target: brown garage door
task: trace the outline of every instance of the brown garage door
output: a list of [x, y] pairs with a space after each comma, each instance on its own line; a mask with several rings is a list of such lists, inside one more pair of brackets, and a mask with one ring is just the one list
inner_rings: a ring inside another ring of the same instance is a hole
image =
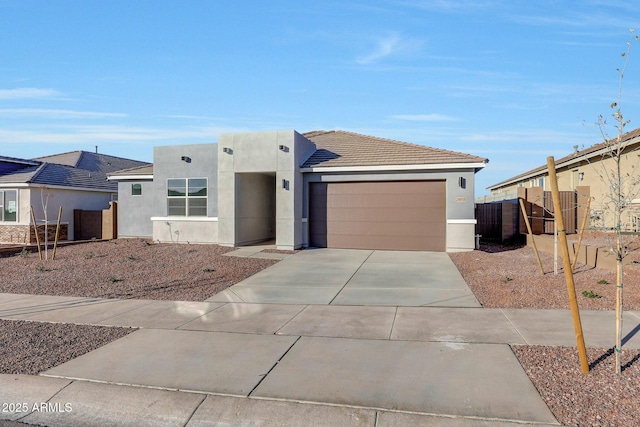
[[310, 212], [309, 219], [310, 245], [317, 247], [373, 249], [446, 251], [446, 194], [445, 181], [396, 181], [392, 182], [354, 182], [332, 183], [312, 183], [310, 187]]

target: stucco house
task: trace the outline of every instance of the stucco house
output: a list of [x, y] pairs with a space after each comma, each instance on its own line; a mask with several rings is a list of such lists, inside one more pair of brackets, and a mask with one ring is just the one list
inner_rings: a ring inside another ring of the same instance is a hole
[[[609, 202], [613, 182], [610, 178], [617, 168], [610, 154], [610, 150], [615, 141], [606, 141], [581, 150], [576, 147], [573, 153], [559, 159], [555, 159], [559, 191], [576, 192], [575, 202], [578, 212], [577, 218], [582, 218], [581, 209], [586, 208], [586, 200], [590, 198], [590, 226], [597, 228], [608, 228], [612, 226], [612, 214]], [[624, 134], [621, 138], [620, 172], [623, 178], [624, 191], [629, 197], [628, 208], [622, 221], [623, 229], [631, 231], [640, 231], [640, 138], [640, 128]], [[524, 194], [551, 191], [547, 163], [538, 167], [488, 187], [490, 195], [476, 200], [480, 203], [519, 198]]]
[[229, 134], [221, 135], [217, 144], [187, 145], [155, 147], [153, 167], [134, 168], [109, 174], [108, 180], [118, 182], [119, 202], [118, 232], [120, 237], [149, 237], [161, 242], [214, 243], [231, 246], [245, 245], [273, 239], [279, 249], [295, 249], [303, 247], [365, 248], [377, 249], [443, 251], [470, 250], [474, 248], [474, 175], [488, 163], [486, 159], [466, 154], [341, 131], [318, 131], [301, 134], [293, 130], [281, 131]]
[[110, 202], [117, 199], [117, 184], [106, 180], [107, 173], [148, 163], [96, 153], [81, 151], [74, 151], [33, 159], [23, 159], [0, 156], [0, 243], [35, 243], [35, 234], [32, 228], [31, 206], [39, 225], [44, 220], [43, 197], [47, 203], [47, 214], [49, 221], [53, 223], [50, 227], [55, 227], [59, 208], [63, 208], [61, 222], [62, 239], [74, 240], [74, 210], [100, 210], [109, 208]]

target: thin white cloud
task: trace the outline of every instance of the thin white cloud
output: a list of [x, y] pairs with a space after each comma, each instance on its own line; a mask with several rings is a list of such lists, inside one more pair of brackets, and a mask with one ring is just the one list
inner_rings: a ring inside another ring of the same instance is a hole
[[396, 33], [393, 33], [383, 38], [378, 40], [376, 46], [373, 51], [365, 55], [359, 56], [355, 59], [356, 63], [363, 65], [375, 64], [388, 57], [413, 52], [419, 49], [422, 45], [422, 41], [403, 37]]
[[176, 114], [172, 115], [166, 115], [162, 116], [162, 117], [174, 119], [193, 120], [211, 120], [211, 117], [194, 115], [183, 115]]
[[445, 122], [460, 121], [460, 119], [455, 117], [441, 114], [417, 114], [415, 115], [392, 115], [391, 117], [392, 119], [408, 121], [427, 122]]
[[383, 39], [379, 41], [377, 46], [375, 50], [369, 54], [364, 56], [357, 57], [356, 60], [357, 64], [365, 65], [374, 63], [388, 56], [393, 54], [398, 48], [401, 42], [400, 36], [394, 34]]
[[400, 5], [411, 7], [428, 10], [449, 13], [466, 13], [480, 9], [498, 8], [503, 2], [492, 0], [481, 1], [477, 0], [404, 0], [399, 2]]
[[85, 111], [63, 110], [55, 109], [0, 109], [0, 117], [18, 118], [23, 117], [36, 117], [54, 119], [94, 118], [124, 118], [129, 116], [127, 114], [115, 113], [89, 112]]
[[180, 129], [168, 129], [148, 127], [135, 127], [98, 125], [99, 126], [77, 126], [40, 130], [0, 129], [0, 144], [92, 144], [97, 142], [124, 143], [144, 143], [149, 142], [156, 144], [166, 141], [185, 143], [190, 142], [196, 143], [209, 142], [214, 142], [219, 134], [238, 132], [238, 128], [208, 127], [196, 127]]
[[480, 133], [470, 133], [460, 136], [460, 141], [465, 141], [479, 143], [491, 142], [495, 143], [500, 142], [506, 142], [514, 144], [544, 143], [552, 144], [556, 145], [561, 143], [566, 145], [571, 144], [587, 144], [591, 141], [587, 141], [584, 134], [580, 133], [560, 132], [532, 129], [534, 130], [510, 131], [504, 131]]
[[61, 96], [60, 92], [53, 89], [24, 88], [23, 88], [16, 88], [12, 89], [0, 89], [0, 100], [23, 99], [29, 99], [52, 98]]

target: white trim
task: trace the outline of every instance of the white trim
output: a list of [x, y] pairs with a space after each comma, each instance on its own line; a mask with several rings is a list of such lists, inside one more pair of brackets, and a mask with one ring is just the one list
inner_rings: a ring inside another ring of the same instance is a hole
[[107, 180], [111, 181], [126, 180], [153, 180], [153, 175], [122, 175], [120, 176], [109, 176], [108, 175]]
[[447, 224], [477, 224], [477, 220], [475, 219], [447, 219]]
[[0, 184], [0, 188], [21, 188], [38, 189], [44, 187], [47, 189], [54, 189], [74, 191], [85, 191], [105, 193], [117, 193], [117, 190], [103, 189], [98, 188], [78, 187], [69, 186], [53, 185], [45, 184], [23, 183], [17, 183], [13, 184]]
[[63, 186], [59, 185], [39, 184], [35, 184], [27, 184], [27, 187], [31, 189], [39, 189], [43, 187], [47, 189], [53, 189], [73, 191], [83, 191], [104, 193], [108, 193], [117, 194], [118, 192], [116, 188], [116, 190], [95, 188], [83, 187]]
[[18, 164], [32, 166], [38, 166], [42, 164], [43, 162], [36, 160], [23, 159], [15, 158], [0, 156], [0, 162]]
[[30, 185], [26, 183], [18, 183], [14, 184], [0, 184], [0, 188], [28, 188]]
[[218, 217], [201, 217], [193, 216], [189, 217], [177, 216], [167, 216], [165, 217], [150, 217], [151, 221], [166, 221], [189, 222], [218, 222]]
[[396, 165], [366, 166], [354, 166], [332, 167], [309, 167], [301, 168], [300, 171], [304, 173], [307, 172], [352, 172], [385, 171], [427, 170], [437, 170], [460, 169], [484, 168], [487, 163], [444, 163], [442, 164]]

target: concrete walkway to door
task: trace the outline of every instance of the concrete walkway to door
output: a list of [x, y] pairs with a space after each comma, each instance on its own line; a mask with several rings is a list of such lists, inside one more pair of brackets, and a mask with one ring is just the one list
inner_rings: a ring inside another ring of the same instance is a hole
[[306, 249], [212, 297], [208, 301], [219, 302], [351, 305], [471, 307], [481, 307], [447, 253], [336, 249]]

